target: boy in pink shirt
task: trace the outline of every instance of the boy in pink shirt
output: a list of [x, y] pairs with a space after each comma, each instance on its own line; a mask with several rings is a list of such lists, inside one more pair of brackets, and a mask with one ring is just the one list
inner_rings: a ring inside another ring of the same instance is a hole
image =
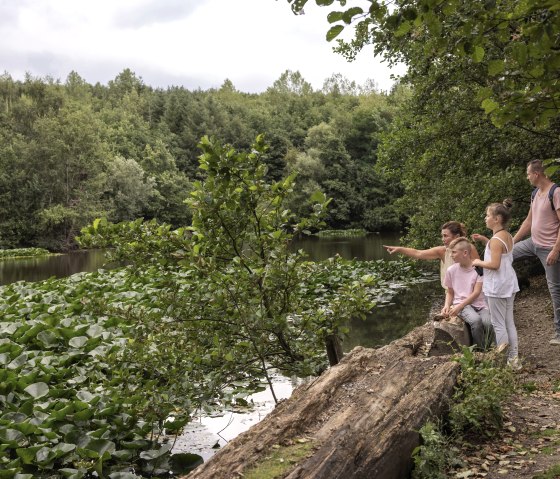
[[445, 276], [444, 282], [447, 289], [444, 307], [441, 312], [445, 316], [459, 316], [469, 325], [474, 344], [483, 349], [491, 344], [493, 336], [490, 313], [486, 305], [484, 295], [482, 291], [483, 279], [474, 268], [470, 254], [471, 244], [466, 238], [461, 237], [452, 241], [449, 246], [454, 263], [448, 269]]

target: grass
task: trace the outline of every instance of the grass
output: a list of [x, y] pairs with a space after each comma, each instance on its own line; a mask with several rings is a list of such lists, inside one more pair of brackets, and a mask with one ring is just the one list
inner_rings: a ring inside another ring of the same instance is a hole
[[273, 479], [284, 476], [286, 472], [290, 470], [302, 459], [308, 456], [313, 446], [312, 441], [302, 440], [298, 440], [306, 442], [299, 442], [296, 439], [296, 444], [284, 447], [276, 445], [271, 449], [270, 453], [266, 456], [254, 466], [244, 473], [244, 479]]
[[552, 466], [545, 471], [534, 476], [533, 475], [533, 479], [552, 479], [559, 478], [560, 476], [560, 464], [557, 464]]

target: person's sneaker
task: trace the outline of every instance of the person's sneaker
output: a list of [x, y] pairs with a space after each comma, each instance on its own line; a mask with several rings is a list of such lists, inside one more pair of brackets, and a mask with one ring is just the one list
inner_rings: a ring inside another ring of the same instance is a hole
[[549, 341], [549, 344], [556, 345], [560, 345], [560, 337], [558, 336], [555, 337]]
[[522, 369], [522, 365], [520, 360], [519, 360], [518, 356], [516, 356], [512, 358], [508, 358], [507, 362], [507, 366], [513, 370], [518, 371]]

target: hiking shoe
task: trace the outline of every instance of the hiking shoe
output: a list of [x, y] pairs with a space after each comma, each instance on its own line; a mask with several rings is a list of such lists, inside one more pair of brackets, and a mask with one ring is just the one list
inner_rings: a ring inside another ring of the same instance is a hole
[[556, 345], [560, 345], [560, 337], [557, 336], [555, 337], [549, 341], [549, 344]]
[[513, 370], [514, 371], [518, 371], [522, 369], [522, 365], [520, 360], [519, 360], [518, 356], [516, 356], [512, 358], [508, 358], [507, 362], [507, 366]]

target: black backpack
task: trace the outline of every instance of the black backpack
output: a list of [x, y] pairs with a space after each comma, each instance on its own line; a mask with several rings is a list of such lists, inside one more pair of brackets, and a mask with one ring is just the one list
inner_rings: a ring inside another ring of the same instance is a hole
[[[553, 195], [555, 190], [558, 186], [557, 184], [553, 183], [548, 193], [548, 195], [552, 210], [554, 211], [556, 210], [554, 206], [553, 199]], [[531, 194], [531, 203], [532, 203], [538, 191], [538, 188], [534, 188]]]

